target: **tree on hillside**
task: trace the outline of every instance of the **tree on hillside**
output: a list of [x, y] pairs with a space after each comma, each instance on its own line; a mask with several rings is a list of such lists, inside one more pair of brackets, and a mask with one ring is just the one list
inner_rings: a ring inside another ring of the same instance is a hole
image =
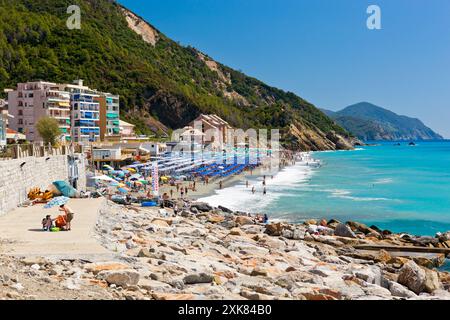
[[42, 137], [46, 146], [50, 143], [53, 147], [57, 144], [58, 138], [61, 134], [57, 120], [53, 118], [47, 117], [43, 117], [45, 118], [42, 118], [37, 122], [36, 127], [41, 137]]

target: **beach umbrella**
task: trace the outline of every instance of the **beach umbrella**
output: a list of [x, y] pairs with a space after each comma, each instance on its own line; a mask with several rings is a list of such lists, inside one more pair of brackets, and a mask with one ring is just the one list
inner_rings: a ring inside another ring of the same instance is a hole
[[96, 176], [91, 178], [97, 180], [110, 181], [114, 181], [114, 179], [106, 175], [101, 175], [103, 176]]
[[109, 165], [103, 165], [103, 169], [109, 170], [112, 171], [115, 169]]
[[125, 187], [126, 185], [124, 183], [120, 183], [120, 182], [115, 181], [111, 183], [110, 186], [115, 187]]
[[118, 191], [125, 194], [128, 193], [128, 189], [124, 188], [118, 188]]
[[141, 182], [140, 183], [145, 185], [149, 183], [149, 181], [145, 180], [140, 180], [137, 182]]
[[131, 176], [130, 179], [131, 180], [139, 180], [143, 178], [140, 174], [135, 174]]
[[63, 196], [58, 197], [54, 198], [47, 203], [44, 207], [44, 208], [48, 209], [56, 206], [60, 206], [67, 203], [70, 199], [70, 198]]
[[127, 168], [126, 170], [132, 173], [136, 173], [137, 172], [136, 169], [131, 168]]

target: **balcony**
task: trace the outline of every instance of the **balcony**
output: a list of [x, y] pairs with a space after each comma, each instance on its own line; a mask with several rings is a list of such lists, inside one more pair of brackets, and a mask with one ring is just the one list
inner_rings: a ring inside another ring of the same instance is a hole
[[115, 113], [107, 113], [107, 119], [118, 119], [119, 117], [119, 115]]

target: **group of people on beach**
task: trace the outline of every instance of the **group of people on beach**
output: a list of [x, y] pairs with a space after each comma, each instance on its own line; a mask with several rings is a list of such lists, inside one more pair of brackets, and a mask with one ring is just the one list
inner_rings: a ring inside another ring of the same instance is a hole
[[[267, 194], [266, 181], [266, 177], [264, 174], [262, 183], [263, 189], [263, 195], [265, 195]], [[251, 190], [252, 194], [254, 194], [256, 193], [256, 189], [254, 185], [253, 185]], [[247, 179], [246, 184], [246, 188], [249, 188], [250, 184], [249, 186], [249, 182]], [[273, 179], [273, 175], [272, 174], [271, 179]]]
[[61, 205], [58, 210], [62, 212], [62, 214], [53, 219], [52, 220], [51, 215], [46, 215], [46, 216], [42, 221], [42, 230], [45, 231], [52, 231], [56, 228], [57, 228], [59, 232], [61, 230], [66, 231], [70, 231], [71, 229], [71, 223], [74, 217], [74, 213], [72, 209], [66, 205]]

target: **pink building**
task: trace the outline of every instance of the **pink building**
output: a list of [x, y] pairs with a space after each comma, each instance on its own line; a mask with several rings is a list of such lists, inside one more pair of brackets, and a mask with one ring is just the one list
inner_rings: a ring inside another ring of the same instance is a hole
[[192, 128], [197, 130], [204, 134], [202, 140], [203, 144], [211, 146], [213, 150], [221, 150], [223, 146], [229, 143], [228, 139], [228, 135], [229, 131], [233, 129], [231, 125], [227, 122], [218, 116], [214, 114], [207, 115], [202, 114], [190, 123], [188, 128]]
[[71, 100], [70, 93], [64, 90], [64, 85], [40, 81], [36, 82], [19, 83], [16, 90], [12, 90], [8, 91], [8, 112], [13, 117], [9, 121], [9, 128], [26, 135], [27, 140], [31, 142], [41, 142], [42, 140], [36, 128], [36, 124], [42, 117], [50, 117], [55, 118], [58, 122], [61, 133], [61, 141], [71, 141], [71, 111], [70, 104]]

